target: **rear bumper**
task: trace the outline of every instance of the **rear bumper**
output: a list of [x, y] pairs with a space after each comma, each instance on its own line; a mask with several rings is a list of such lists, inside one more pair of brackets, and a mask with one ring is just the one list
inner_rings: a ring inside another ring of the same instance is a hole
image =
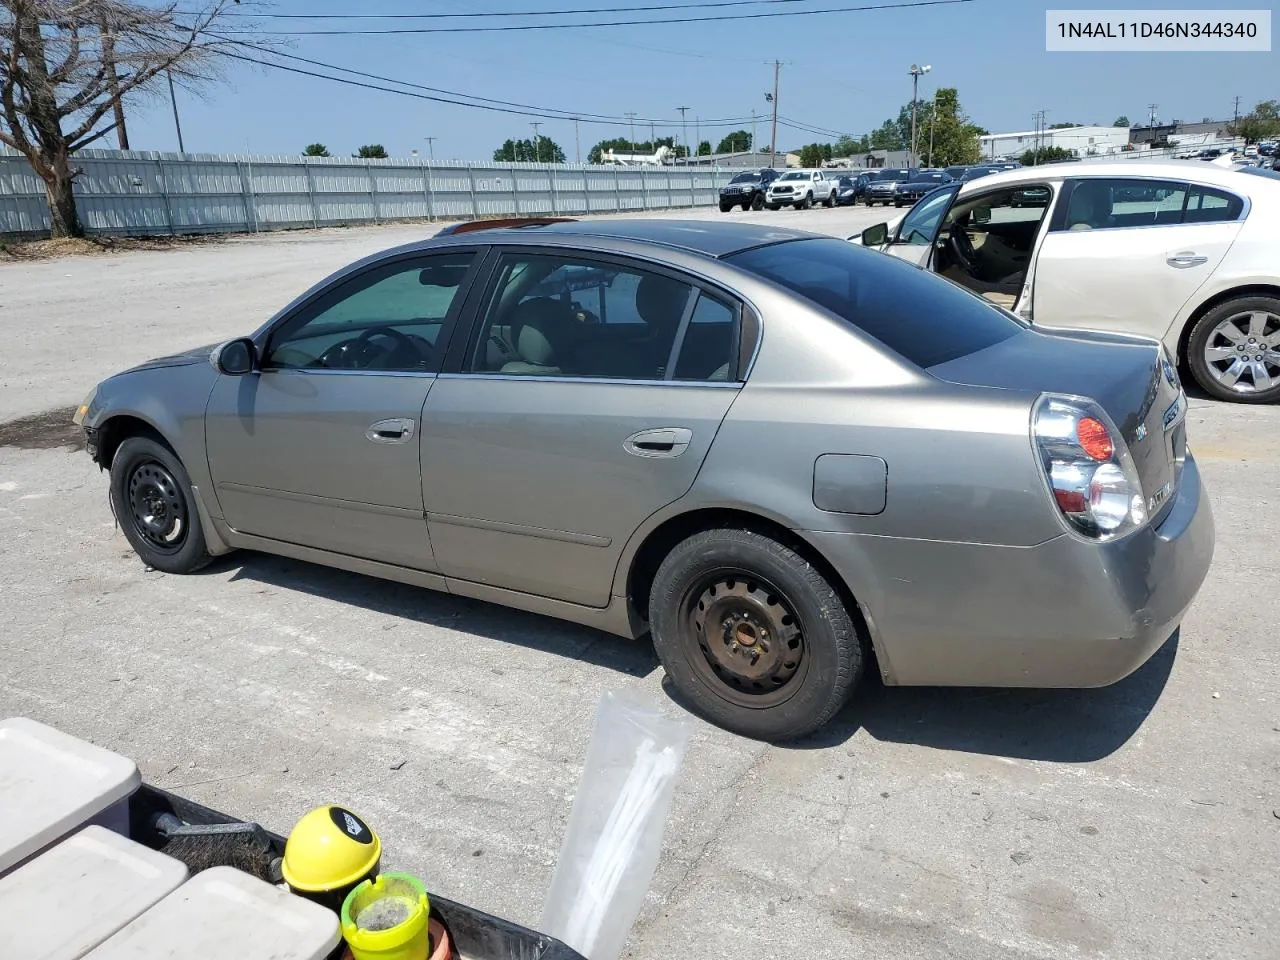
[[1175, 501], [1160, 524], [1114, 543], [1092, 543], [1067, 534], [1029, 548], [926, 541], [823, 532], [803, 534], [836, 566], [865, 610], [886, 682], [895, 684], [1016, 687], [1095, 687], [1115, 683], [1142, 665], [1177, 628], [1205, 578], [1212, 559], [1215, 533], [1211, 508], [1194, 459], [1188, 455]]

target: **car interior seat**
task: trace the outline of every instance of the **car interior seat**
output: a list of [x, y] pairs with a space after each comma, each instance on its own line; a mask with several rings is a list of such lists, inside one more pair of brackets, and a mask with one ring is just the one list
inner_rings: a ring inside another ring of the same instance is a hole
[[572, 336], [571, 319], [564, 304], [551, 298], [536, 298], [521, 303], [514, 309], [510, 318], [510, 335], [517, 359], [506, 362], [500, 368], [500, 373], [534, 376], [558, 376], [564, 373], [563, 367], [570, 349]]
[[686, 284], [657, 275], [648, 275], [641, 280], [636, 289], [636, 311], [647, 327], [646, 337], [636, 346], [646, 365], [646, 375], [652, 376], [656, 373], [661, 376], [669, 359], [670, 352], [688, 301], [690, 289]]
[[1102, 184], [1086, 182], [1077, 185], [1072, 193], [1068, 207], [1067, 221], [1069, 230], [1078, 230], [1091, 229], [1108, 225], [1112, 214], [1112, 202], [1109, 188]]

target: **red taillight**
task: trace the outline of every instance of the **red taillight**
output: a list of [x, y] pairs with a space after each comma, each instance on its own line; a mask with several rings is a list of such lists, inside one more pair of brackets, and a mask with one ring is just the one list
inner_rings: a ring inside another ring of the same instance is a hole
[[1078, 441], [1084, 453], [1093, 460], [1100, 462], [1105, 462], [1111, 459], [1115, 451], [1114, 443], [1106, 426], [1095, 418], [1085, 416], [1078, 421], [1076, 431]]
[[1055, 488], [1053, 492], [1056, 502], [1065, 513], [1072, 514], [1083, 514], [1086, 510], [1086, 499], [1084, 494], [1077, 490]]

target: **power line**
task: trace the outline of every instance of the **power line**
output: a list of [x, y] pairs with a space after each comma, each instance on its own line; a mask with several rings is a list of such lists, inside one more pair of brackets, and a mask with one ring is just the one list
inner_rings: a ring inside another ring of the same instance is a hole
[[[699, 0], [699, 2], [651, 4], [645, 5], [523, 11], [475, 11], [444, 13], [283, 13], [235, 11], [224, 12], [221, 16], [251, 19], [296, 20], [422, 20], [557, 16], [570, 15], [596, 15], [653, 11], [724, 8], [747, 6], [770, 6], [814, 2], [814, 0]], [[179, 15], [196, 15], [197, 11], [181, 11]]]
[[505, 32], [516, 31], [537, 31], [607, 27], [716, 22], [732, 20], [758, 19], [919, 8], [971, 3], [977, 0], [911, 0], [904, 3], [882, 3], [857, 6], [833, 7], [805, 10], [794, 10], [754, 13], [723, 14], [700, 17], [677, 17], [636, 20], [617, 20], [569, 24], [561, 23], [487, 26], [409, 27], [359, 29], [339, 29], [235, 31], [260, 35], [287, 36], [332, 35], [343, 36], [366, 35], [437, 34]]
[[[462, 106], [477, 106], [487, 104], [515, 109], [503, 112], [532, 111], [521, 115], [530, 115], [553, 119], [579, 119], [587, 122], [610, 123], [632, 123], [637, 114], [609, 115], [547, 107], [478, 96], [361, 71], [277, 50], [245, 41], [229, 40], [233, 44], [271, 55], [371, 80], [402, 86], [448, 97], [458, 97], [479, 102], [474, 104], [456, 103]], [[750, 117], [736, 117], [703, 121], [711, 125], [719, 126], [745, 123]], [[675, 120], [648, 118], [639, 118], [641, 122], [672, 124]], [[284, 69], [283, 65], [254, 60], [263, 64]], [[343, 78], [327, 77], [340, 82]]]

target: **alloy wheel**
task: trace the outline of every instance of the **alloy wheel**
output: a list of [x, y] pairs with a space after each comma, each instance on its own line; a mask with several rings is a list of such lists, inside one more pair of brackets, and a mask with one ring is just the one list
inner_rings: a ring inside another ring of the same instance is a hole
[[1235, 314], [1224, 319], [1213, 328], [1205, 342], [1204, 359], [1210, 375], [1225, 388], [1239, 394], [1260, 393], [1280, 385], [1280, 316], [1266, 311], [1254, 310]]

